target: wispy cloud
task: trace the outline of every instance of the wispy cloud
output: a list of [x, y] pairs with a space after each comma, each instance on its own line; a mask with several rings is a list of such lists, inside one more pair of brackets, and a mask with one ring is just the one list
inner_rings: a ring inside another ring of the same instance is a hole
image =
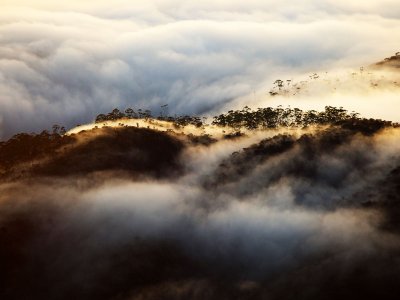
[[90, 121], [95, 114], [116, 107], [136, 106], [153, 109], [157, 113], [161, 104], [168, 103], [173, 113], [203, 113], [256, 91], [265, 91], [276, 77], [285, 74], [292, 76], [318, 70], [328, 70], [332, 68], [365, 65], [392, 53], [399, 47], [400, 22], [395, 1], [375, 1], [368, 4], [327, 1], [281, 1], [278, 6], [275, 1], [251, 1], [244, 4], [239, 1], [184, 1], [151, 1], [145, 4], [128, 1], [71, 1], [62, 4], [49, 1], [4, 1], [0, 2], [4, 8], [0, 13], [0, 115], [3, 119], [1, 130], [3, 138], [19, 131], [39, 130], [58, 121], [69, 127], [76, 124]]
[[[3, 244], [0, 254], [7, 289], [0, 292], [20, 298], [27, 293], [33, 299], [59, 298], [111, 299], [117, 295], [124, 299], [140, 299], [140, 293], [148, 289], [157, 294], [147, 299], [158, 299], [167, 292], [172, 294], [171, 299], [179, 299], [179, 293], [191, 296], [195, 289], [192, 285], [186, 293], [177, 287], [186, 281], [206, 280], [206, 299], [232, 299], [225, 294], [214, 295], [222, 291], [245, 297], [263, 298], [271, 292], [270, 299], [282, 299], [281, 294], [287, 295], [287, 286], [291, 285], [301, 295], [300, 299], [308, 299], [309, 293], [325, 294], [333, 284], [345, 285], [350, 280], [357, 280], [358, 284], [340, 291], [347, 296], [353, 293], [384, 292], [380, 287], [391, 287], [391, 278], [398, 278], [399, 266], [391, 263], [397, 256], [400, 246], [397, 221], [391, 226], [389, 217], [397, 208], [396, 187], [390, 188], [388, 177], [399, 162], [399, 129], [387, 129], [372, 136], [332, 128], [313, 131], [306, 128], [293, 135], [294, 146], [271, 153], [259, 151], [246, 156], [252, 143], [264, 137], [263, 145], [282, 142], [281, 138], [269, 139], [274, 132], [269, 131], [235, 140], [221, 140], [210, 146], [195, 146], [186, 144], [185, 153], [180, 159], [186, 173], [177, 177], [173, 171], [176, 165], [168, 165], [161, 180], [150, 176], [145, 179], [131, 179], [118, 172], [125, 169], [140, 170], [137, 160], [114, 161], [111, 171], [102, 171], [95, 167], [104, 157], [122, 153], [126, 159], [133, 150], [116, 146], [118, 133], [87, 132], [83, 135], [94, 135], [87, 150], [89, 159], [73, 150], [83, 145], [72, 145], [61, 154], [68, 158], [57, 165], [57, 176], [45, 178], [33, 175], [28, 178], [0, 184], [0, 240]], [[152, 132], [159, 137], [145, 145], [149, 149], [160, 148], [160, 138], [166, 134]], [[68, 162], [78, 162], [70, 156], [86, 161], [73, 164], [79, 171], [68, 177]], [[147, 151], [148, 157], [142, 160], [144, 164], [153, 164], [159, 152]], [[141, 146], [148, 131], [136, 129], [144, 135], [135, 141]], [[177, 289], [157, 291], [168, 283]], [[250, 284], [250, 289], [240, 290], [241, 284]], [[385, 185], [391, 196], [385, 199]], [[109, 133], [109, 137], [105, 147], [102, 141]], [[398, 290], [396, 281], [390, 293]], [[118, 134], [131, 130], [120, 128]], [[205, 298], [195, 294], [191, 299]], [[241, 154], [231, 155], [236, 150]]]

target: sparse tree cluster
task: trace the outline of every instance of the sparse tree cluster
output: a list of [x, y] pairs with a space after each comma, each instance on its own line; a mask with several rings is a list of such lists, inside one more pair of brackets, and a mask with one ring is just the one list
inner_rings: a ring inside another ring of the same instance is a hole
[[[400, 59], [400, 52], [396, 52], [395, 55], [388, 57], [384, 59], [384, 62], [397, 61]], [[376, 64], [378, 64], [378, 65], [383, 63], [381, 62]]]
[[115, 121], [123, 119], [148, 119], [152, 118], [152, 114], [150, 110], [146, 110], [138, 109], [136, 112], [135, 110], [131, 108], [127, 108], [124, 113], [117, 108], [114, 108], [110, 113], [106, 114], [98, 114], [95, 120], [95, 123], [100, 123], [108, 121]]
[[[298, 108], [269, 107], [253, 110], [246, 105], [242, 110], [231, 110], [226, 113], [214, 117], [212, 124], [218, 126], [232, 128], [237, 131], [244, 129], [250, 130], [261, 129], [271, 129], [281, 127], [305, 127], [313, 125], [341, 125], [350, 127], [353, 123], [360, 127], [362, 123], [374, 128], [392, 126], [397, 127], [399, 124], [386, 121], [360, 118], [358, 113], [348, 111], [342, 107], [326, 106], [324, 111], [320, 112], [313, 110], [304, 111]], [[143, 119], [147, 120], [154, 119], [171, 122], [176, 128], [180, 128], [191, 125], [199, 128], [204, 126], [206, 118], [195, 116], [186, 115], [182, 116], [168, 116], [162, 113], [156, 118], [153, 117], [150, 110], [145, 110], [139, 109], [136, 111], [129, 107], [123, 112], [116, 108], [107, 114], [99, 114], [96, 118], [96, 123], [108, 121], [115, 121], [123, 119]], [[65, 128], [55, 125], [52, 132], [63, 134]]]
[[202, 118], [194, 116], [184, 115], [186, 116], [169, 117], [168, 120], [172, 122], [173, 122], [175, 127], [184, 127], [190, 125], [192, 125], [199, 128], [203, 126], [204, 124]]
[[[110, 113], [106, 114], [98, 114], [95, 120], [95, 123], [100, 123], [108, 121], [115, 121], [123, 119], [143, 119], [147, 120], [152, 119], [156, 119], [152, 116], [152, 112], [149, 110], [145, 110], [139, 109], [136, 111], [131, 108], [127, 108], [123, 113], [119, 109], [115, 108]], [[159, 117], [155, 118], [158, 120], [168, 121], [173, 123], [175, 127], [179, 128], [191, 125], [198, 127], [202, 127], [204, 124], [205, 118], [194, 116], [187, 115], [181, 116], [170, 116], [166, 115], [167, 105], [161, 106], [162, 110]]]

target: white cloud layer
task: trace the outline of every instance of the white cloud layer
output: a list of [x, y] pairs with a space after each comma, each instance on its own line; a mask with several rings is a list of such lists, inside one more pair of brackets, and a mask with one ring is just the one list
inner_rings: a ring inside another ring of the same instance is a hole
[[202, 113], [221, 108], [231, 101], [256, 92], [267, 91], [277, 76], [296, 76], [310, 72], [328, 70], [338, 67], [356, 67], [377, 61], [399, 50], [400, 30], [400, 11], [397, 1], [315, 1], [218, 1], [145, 1], [75, 1], [61, 2], [45, 1], [0, 0], [0, 139], [17, 132], [48, 128], [54, 123], [61, 123], [69, 127], [79, 123], [88, 122], [97, 114], [117, 107], [124, 108], [128, 106], [150, 108], [157, 114], [161, 104], [169, 103], [171, 113]]

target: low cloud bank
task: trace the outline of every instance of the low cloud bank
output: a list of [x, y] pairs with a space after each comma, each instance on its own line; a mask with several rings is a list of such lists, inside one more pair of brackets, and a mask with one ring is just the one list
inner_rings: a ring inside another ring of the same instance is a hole
[[394, 280], [400, 271], [394, 262], [400, 250], [400, 242], [397, 232], [398, 224], [387, 226], [387, 211], [398, 206], [398, 195], [387, 198], [383, 187], [390, 188], [386, 180], [400, 164], [398, 129], [389, 129], [370, 135], [332, 129], [306, 130], [292, 135], [293, 146], [262, 152], [273, 144], [282, 143], [281, 138], [271, 138], [271, 132], [259, 133], [255, 136], [217, 142], [209, 146], [187, 145], [180, 159], [186, 174], [179, 177], [133, 181], [116, 173], [104, 173], [103, 177], [94, 176], [62, 177], [30, 177], [1, 184], [0, 199], [1, 256], [5, 285], [0, 294], [7, 299], [19, 299], [28, 296], [32, 299], [65, 299], [73, 297], [80, 299], [156, 299], [166, 294], [172, 299], [188, 298], [229, 299], [234, 295], [247, 299], [254, 297], [291, 298], [286, 286], [291, 285], [301, 300], [329, 294], [328, 298], [373, 295], [386, 296], [397, 290]]
[[[70, 128], [78, 124], [90, 122], [96, 114], [118, 107], [122, 109], [129, 106], [147, 108], [158, 114], [161, 105], [168, 104], [171, 114], [190, 113], [198, 114], [214, 112], [234, 100], [267, 93], [275, 79], [286, 76], [293, 77], [313, 72], [345, 67], [356, 67], [377, 61], [397, 50], [398, 46], [400, 22], [391, 1], [378, 2], [373, 5], [352, 5], [328, 1], [323, 5], [318, 1], [302, 1], [296, 4], [286, 1], [278, 6], [271, 2], [253, 1], [244, 5], [236, 1], [212, 3], [208, 2], [201, 3], [173, 1], [164, 2], [152, 1], [146, 5], [118, 1], [118, 4], [98, 1], [95, 5], [80, 1], [55, 5], [47, 1], [33, 2], [3, 2], [4, 8], [0, 14], [0, 120], [0, 138], [6, 138], [17, 132], [47, 128], [58, 122]], [[266, 106], [271, 99], [263, 99]]]

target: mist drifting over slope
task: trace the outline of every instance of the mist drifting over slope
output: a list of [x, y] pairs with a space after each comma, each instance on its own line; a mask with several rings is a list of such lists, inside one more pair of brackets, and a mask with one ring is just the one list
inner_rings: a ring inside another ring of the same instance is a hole
[[398, 1], [286, 0], [279, 1], [201, 1], [159, 0], [141, 1], [75, 0], [60, 2], [45, 0], [0, 0], [0, 299], [10, 300], [33, 299], [137, 300], [164, 299], [397, 299], [400, 292], [400, 126], [399, 104], [400, 78], [400, 14]]
[[[281, 129], [252, 132], [234, 139], [216, 139], [210, 144], [195, 144], [190, 136], [134, 127], [98, 128], [65, 138], [73, 140], [50, 156], [16, 166], [3, 174], [0, 197], [0, 209], [2, 280], [6, 285], [0, 290], [4, 299], [125, 299], [261, 299], [291, 299], [295, 293], [299, 299], [350, 297], [389, 297], [398, 293], [397, 280], [400, 269], [397, 260], [400, 248], [398, 214], [399, 210], [398, 181], [400, 133], [398, 128], [389, 128], [366, 132], [334, 126], [303, 129]], [[170, 150], [168, 155], [157, 154], [157, 149]]]
[[[94, 114], [117, 107], [140, 107], [158, 112], [161, 105], [168, 104], [172, 114], [190, 113], [195, 114], [212, 113], [224, 106], [229, 107], [231, 101], [244, 98], [261, 101], [263, 106], [273, 105], [270, 98], [265, 96], [275, 80], [284, 77], [296, 79], [314, 72], [330, 72], [339, 68], [357, 68], [375, 61], [398, 50], [400, 20], [396, 1], [347, 2], [343, 1], [281, 1], [278, 6], [274, 1], [251, 1], [244, 4], [239, 1], [148, 1], [144, 3], [136, 1], [71, 1], [55, 4], [51, 1], [14, 1], [2, 0], [0, 12], [0, 86], [1, 98], [0, 121], [0, 138], [5, 139], [17, 132], [47, 128], [58, 121], [69, 128], [78, 124], [90, 122]], [[370, 116], [389, 119], [393, 116], [382, 110], [379, 115]], [[328, 93], [327, 98], [338, 102], [328, 104], [338, 106], [343, 104]], [[293, 100], [292, 105], [308, 99]], [[376, 102], [367, 113], [374, 112]]]

